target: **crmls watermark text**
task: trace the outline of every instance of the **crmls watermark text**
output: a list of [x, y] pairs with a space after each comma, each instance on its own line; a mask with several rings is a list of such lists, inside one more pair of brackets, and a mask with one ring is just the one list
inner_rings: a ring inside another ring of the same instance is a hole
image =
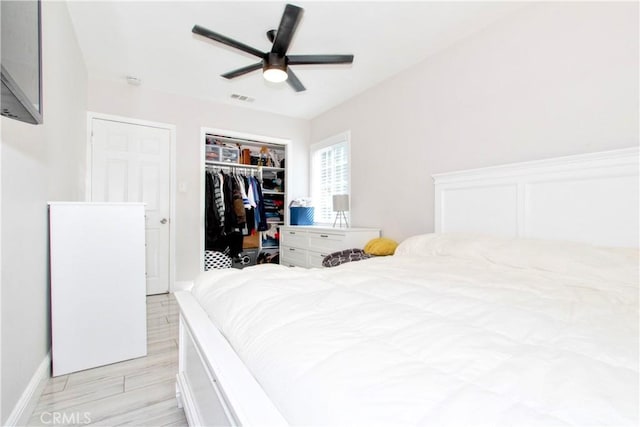
[[91, 419], [90, 412], [43, 412], [40, 416], [40, 421], [44, 424], [74, 424], [79, 425], [86, 424], [90, 424], [92, 420]]

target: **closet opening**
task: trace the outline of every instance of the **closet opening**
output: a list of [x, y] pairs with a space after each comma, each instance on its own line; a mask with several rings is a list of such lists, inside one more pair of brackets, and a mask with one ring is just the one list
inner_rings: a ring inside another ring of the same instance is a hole
[[288, 141], [271, 138], [203, 128], [202, 209], [202, 236], [201, 271], [217, 268], [241, 268], [262, 263], [279, 263], [280, 227], [288, 222], [287, 208], [287, 167]]

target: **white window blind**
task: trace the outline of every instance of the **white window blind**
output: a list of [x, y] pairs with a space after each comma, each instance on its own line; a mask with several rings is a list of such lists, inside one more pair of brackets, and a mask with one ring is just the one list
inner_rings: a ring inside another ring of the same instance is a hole
[[315, 209], [314, 223], [327, 224], [332, 223], [335, 216], [332, 207], [332, 196], [338, 194], [350, 194], [350, 160], [349, 133], [344, 133], [317, 144], [311, 146], [311, 195]]

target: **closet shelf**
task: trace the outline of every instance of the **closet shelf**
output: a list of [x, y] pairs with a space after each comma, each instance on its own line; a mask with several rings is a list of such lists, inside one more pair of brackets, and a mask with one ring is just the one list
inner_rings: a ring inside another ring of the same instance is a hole
[[244, 164], [228, 162], [218, 161], [206, 160], [205, 164], [211, 166], [215, 166], [235, 168], [246, 169], [254, 169], [256, 170], [261, 169], [264, 171], [275, 171], [277, 172], [286, 170], [284, 168], [253, 165]]
[[262, 192], [263, 194], [268, 195], [284, 195], [285, 193], [281, 191], [268, 190], [264, 190], [263, 188]]

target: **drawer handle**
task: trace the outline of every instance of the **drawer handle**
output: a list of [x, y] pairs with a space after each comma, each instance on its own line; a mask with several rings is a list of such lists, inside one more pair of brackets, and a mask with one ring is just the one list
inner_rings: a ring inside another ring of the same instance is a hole
[[294, 231], [289, 231], [289, 234], [295, 235], [297, 233]]
[[295, 251], [295, 248], [289, 248], [290, 251]]
[[330, 236], [322, 234], [319, 236], [322, 238], [327, 238]]

